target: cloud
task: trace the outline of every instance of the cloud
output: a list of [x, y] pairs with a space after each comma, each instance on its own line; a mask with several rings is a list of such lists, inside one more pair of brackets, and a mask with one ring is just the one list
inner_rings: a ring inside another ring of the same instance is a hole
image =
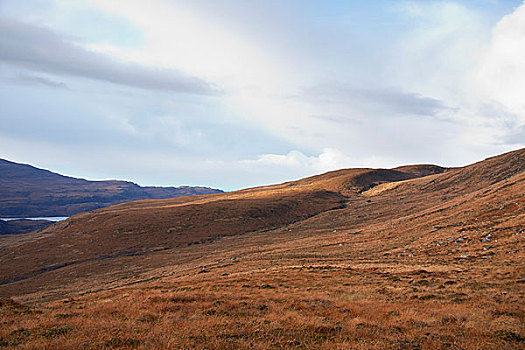
[[488, 19], [487, 11], [482, 12], [464, 2], [456, 1], [399, 1], [395, 7], [404, 18], [408, 27], [396, 41], [394, 48], [385, 54], [389, 63], [386, 76], [391, 82], [396, 82], [404, 91], [416, 91], [422, 95], [429, 96], [443, 100], [456, 102], [464, 94], [466, 74], [476, 63], [489, 35], [494, 22]]
[[[148, 49], [139, 51], [106, 46], [93, 48], [129, 60], [168, 67], [173, 64], [197, 75], [205, 77], [225, 87], [226, 92], [221, 98], [229, 117], [270, 133], [292, 145], [289, 149], [295, 149], [308, 154], [320, 154], [326, 148], [343, 150], [355, 158], [365, 158], [370, 155], [376, 156], [382, 152], [388, 155], [406, 153], [411, 161], [439, 147], [417, 147], [423, 133], [445, 127], [431, 123], [449, 124], [448, 118], [452, 108], [443, 99], [384, 78], [382, 74], [391, 63], [394, 52], [386, 51], [397, 43], [389, 37], [376, 34], [373, 38], [379, 41], [369, 42], [368, 33], [346, 21], [321, 27], [314, 12], [303, 18], [295, 11], [286, 14], [287, 21], [261, 20], [257, 14], [262, 11], [249, 11], [243, 6], [235, 7], [235, 16], [228, 17], [230, 6], [214, 2], [186, 3], [163, 1], [151, 1], [146, 12], [140, 1], [132, 1], [124, 8], [116, 1], [92, 0], [103, 10], [122, 17], [142, 30]], [[282, 15], [274, 5], [265, 2], [268, 12]], [[278, 27], [284, 39], [276, 40], [274, 32]], [[428, 138], [440, 143], [444, 141], [433, 133]], [[382, 52], [376, 60], [370, 58], [376, 50]], [[258, 24], [256, 34], [251, 26], [254, 22]], [[298, 24], [300, 30], [293, 28], [292, 23]], [[292, 45], [279, 45], [282, 40]], [[366, 45], [358, 35], [366, 37]], [[423, 79], [420, 71], [417, 80]]]
[[301, 171], [318, 172], [323, 172], [343, 168], [351, 163], [351, 159], [338, 150], [331, 148], [326, 148], [317, 156], [307, 156], [301, 152], [296, 150], [291, 151], [287, 154], [267, 154], [261, 155], [255, 160], [248, 160], [240, 161], [240, 164], [259, 167], [262, 166], [275, 166], [283, 168], [302, 168]]
[[506, 144], [520, 147], [524, 145], [525, 141], [525, 125], [520, 125], [522, 126], [516, 127], [511, 130], [504, 136], [503, 141]]
[[[227, 189], [281, 182], [344, 167], [391, 167], [408, 163], [430, 162], [457, 166], [508, 150], [523, 141], [523, 118], [520, 109], [523, 81], [521, 74], [521, 10], [498, 21], [513, 10], [510, 5], [478, 5], [471, 1], [398, 1], [360, 2], [318, 2], [313, 6], [296, 6], [301, 2], [245, 2], [238, 4], [209, 0], [186, 2], [166, 0], [128, 0], [125, 7], [117, 0], [49, 1], [45, 11], [35, 4], [11, 0], [1, 13], [13, 19], [0, 19], [0, 73], [8, 72], [10, 81], [0, 76], [0, 97], [2, 101], [0, 147], [5, 156], [50, 167], [57, 158], [80, 176], [131, 178], [144, 184], [206, 184]], [[467, 79], [475, 66], [478, 79], [466, 86]], [[100, 81], [123, 85], [101, 88]], [[220, 94], [212, 99], [206, 96], [217, 92], [216, 86], [220, 86]], [[45, 29], [23, 23], [43, 23]], [[177, 94], [156, 93], [160, 90], [184, 93]], [[63, 80], [70, 89], [58, 88]]]
[[56, 81], [42, 76], [38, 76], [29, 74], [18, 74], [17, 76], [6, 78], [5, 80], [15, 84], [24, 85], [30, 85], [43, 86], [53, 88], [63, 88], [68, 89], [67, 85], [63, 82]]
[[503, 17], [494, 28], [490, 44], [482, 57], [475, 72], [472, 87], [478, 91], [483, 97], [491, 99], [499, 103], [512, 113], [516, 115], [520, 124], [525, 126], [525, 103], [523, 98], [525, 93], [525, 3], [508, 15]]
[[450, 109], [444, 102], [434, 98], [422, 96], [418, 94], [404, 92], [398, 89], [390, 88], [359, 88], [338, 84], [331, 85], [320, 85], [306, 89], [303, 96], [308, 102], [319, 104], [337, 105], [346, 106], [357, 111], [367, 114], [372, 113], [382, 115], [387, 115], [435, 116], [444, 111], [449, 111]]
[[218, 93], [218, 89], [210, 83], [198, 78], [173, 69], [158, 69], [123, 61], [117, 61], [106, 55], [87, 50], [76, 44], [69, 38], [63, 37], [48, 29], [27, 24], [13, 19], [0, 18], [0, 61], [6, 64], [31, 70], [65, 76], [81, 77], [145, 89], [162, 90], [184, 93], [207, 95]]

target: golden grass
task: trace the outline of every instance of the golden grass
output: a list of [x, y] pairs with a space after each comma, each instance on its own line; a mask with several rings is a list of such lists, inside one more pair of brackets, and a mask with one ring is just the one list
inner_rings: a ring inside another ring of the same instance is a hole
[[398, 273], [369, 268], [357, 269], [326, 266], [286, 268], [280, 270], [247, 274], [227, 273], [225, 268], [180, 278], [167, 278], [152, 284], [121, 288], [88, 296], [56, 302], [34, 309], [4, 302], [0, 310], [3, 322], [0, 334], [2, 346], [24, 349], [67, 349], [71, 348], [90, 349], [120, 348], [157, 349], [296, 349], [493, 349], [497, 348], [522, 349], [525, 316], [520, 299], [522, 292], [519, 286], [473, 284], [470, 278], [454, 274], [421, 270]]
[[[510, 174], [508, 165], [495, 172], [483, 162], [470, 167], [424, 178], [376, 186], [370, 190], [373, 196], [353, 194], [346, 197], [346, 207], [333, 210], [322, 209], [317, 215], [279, 225], [269, 222], [262, 229], [242, 233], [242, 220], [228, 227], [222, 223], [254, 208], [240, 207], [228, 215], [208, 215], [222, 194], [211, 196], [205, 206], [196, 206], [192, 218], [209, 222], [204, 231], [215, 234], [219, 228], [238, 229], [238, 234], [200, 243], [144, 250], [141, 254], [85, 261], [0, 286], [0, 296], [6, 297], [0, 304], [0, 347], [23, 349], [434, 349], [524, 349], [525, 342], [525, 173], [515, 166]], [[127, 230], [113, 230], [104, 219], [125, 221], [114, 214], [123, 209], [132, 212], [140, 207], [151, 230], [137, 235], [136, 239], [152, 239], [151, 228], [170, 235], [178, 211], [166, 213], [165, 221], [159, 220], [163, 203], [180, 204], [191, 199], [176, 199], [155, 203], [158, 212], [147, 209], [154, 201], [133, 203], [75, 217], [82, 225], [57, 233], [54, 240], [41, 237], [33, 247], [25, 236], [26, 255], [13, 240], [6, 248], [4, 270], [29, 262], [27, 266], [40, 266], [37, 259], [31, 264], [32, 255], [47, 244], [50, 254], [63, 258], [58, 252], [70, 253], [71, 247], [59, 250], [51, 243], [77, 243], [78, 255], [94, 252], [88, 240], [107, 230], [108, 241], [115, 244], [125, 242]], [[258, 189], [260, 193], [250, 194], [248, 190], [233, 194], [231, 205], [273, 205], [288, 187], [338, 187], [346, 192], [349, 171], [331, 173], [293, 183]], [[267, 198], [269, 202], [234, 202], [233, 198], [246, 198], [251, 195]], [[127, 224], [132, 228], [141, 220], [130, 215], [125, 222], [114, 222], [120, 228]], [[286, 205], [303, 200], [316, 197], [294, 196]], [[104, 241], [92, 241], [100, 246]]]

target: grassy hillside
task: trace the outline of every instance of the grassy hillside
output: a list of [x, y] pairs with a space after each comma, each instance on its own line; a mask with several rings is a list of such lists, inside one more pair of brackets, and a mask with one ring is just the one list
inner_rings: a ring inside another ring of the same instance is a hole
[[222, 194], [127, 203], [76, 216], [36, 234], [22, 235], [2, 240], [0, 295], [5, 298], [0, 309], [5, 325], [0, 331], [0, 342], [6, 347], [63, 349], [72, 348], [206, 349], [273, 348], [331, 349], [338, 348], [367, 349], [522, 349], [525, 343], [525, 150], [521, 149], [462, 168], [446, 169], [430, 166], [409, 166], [391, 170], [353, 169], [337, 171], [294, 182]]

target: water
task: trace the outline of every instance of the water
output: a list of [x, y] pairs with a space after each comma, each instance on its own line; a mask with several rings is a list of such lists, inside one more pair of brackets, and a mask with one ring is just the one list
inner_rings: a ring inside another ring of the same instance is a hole
[[32, 217], [30, 218], [0, 218], [0, 220], [8, 221], [17, 220], [44, 220], [55, 221], [53, 222], [64, 220], [69, 218], [67, 217]]

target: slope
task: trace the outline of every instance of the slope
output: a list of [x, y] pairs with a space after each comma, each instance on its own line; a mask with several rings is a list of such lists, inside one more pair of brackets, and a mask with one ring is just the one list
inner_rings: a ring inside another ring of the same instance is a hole
[[[498, 348], [521, 349], [525, 338], [525, 318], [523, 284], [525, 280], [525, 150], [519, 150], [454, 170], [415, 165], [391, 170], [347, 169], [288, 183], [222, 194], [127, 203], [72, 217], [68, 223], [59, 223], [43, 233], [5, 244], [1, 260], [3, 276], [9, 277], [9, 269], [19, 269], [19, 274], [41, 272], [0, 286], [0, 295], [42, 306], [34, 310], [6, 302], [3, 313], [13, 324], [0, 334], [7, 341], [18, 341], [28, 348], [39, 343], [51, 348], [92, 346], [96, 348], [112, 347], [229, 349], [240, 348], [341, 348], [374, 349]], [[88, 229], [92, 239], [112, 236], [115, 246], [95, 248], [79, 244]], [[145, 250], [127, 255], [116, 255], [132, 246], [132, 241]], [[97, 258], [81, 261], [69, 254], [74, 250]], [[34, 269], [54, 262], [67, 264], [43, 271]], [[143, 223], [145, 232], [127, 232]], [[54, 337], [41, 336], [52, 331], [60, 333]], [[28, 334], [19, 337], [22, 327]], [[153, 248], [159, 241], [167, 245]], [[217, 238], [214, 232], [226, 232]]]
[[[321, 213], [344, 208], [349, 197], [375, 184], [413, 178], [422, 174], [440, 172], [442, 168], [425, 166], [425, 171], [407, 172], [395, 170], [352, 169], [333, 172], [289, 183], [209, 196], [182, 197], [164, 200], [141, 201], [119, 205], [77, 215], [43, 230], [40, 234], [44, 238], [24, 244], [0, 257], [0, 283], [9, 283], [70, 265], [75, 265], [97, 260], [133, 255], [137, 255], [189, 245], [215, 241], [227, 236], [233, 236], [263, 230], [270, 230], [304, 220]], [[8, 263], [14, 256], [19, 260], [16, 265]]]

